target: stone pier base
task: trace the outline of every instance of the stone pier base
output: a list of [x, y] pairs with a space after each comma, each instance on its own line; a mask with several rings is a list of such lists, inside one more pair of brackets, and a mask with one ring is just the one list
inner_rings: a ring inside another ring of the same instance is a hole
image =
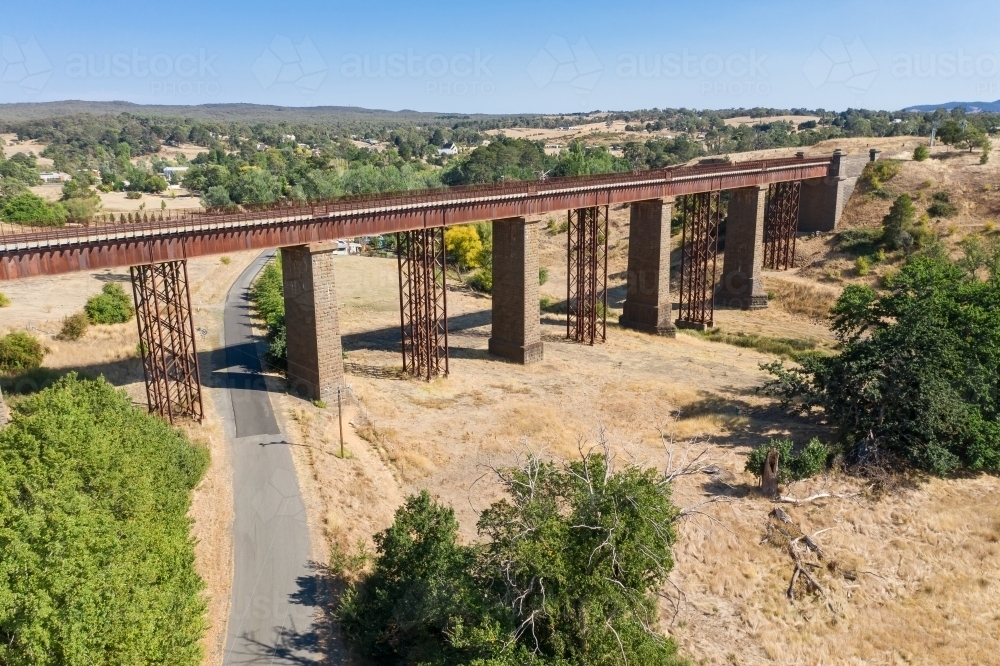
[[336, 398], [337, 388], [344, 385], [343, 358], [338, 316], [333, 261], [337, 242], [328, 242], [282, 248], [282, 271], [283, 275], [289, 385], [293, 393], [301, 398], [330, 402]]
[[540, 322], [538, 245], [539, 221], [519, 217], [493, 221], [493, 246], [492, 335], [488, 343], [490, 353], [520, 364], [527, 364], [543, 360]]
[[635, 202], [630, 205], [630, 220], [627, 281], [627, 292], [623, 313], [619, 319], [620, 326], [653, 334], [674, 337], [676, 332], [672, 317], [672, 305], [669, 291], [670, 269], [670, 220], [674, 199], [670, 198]]

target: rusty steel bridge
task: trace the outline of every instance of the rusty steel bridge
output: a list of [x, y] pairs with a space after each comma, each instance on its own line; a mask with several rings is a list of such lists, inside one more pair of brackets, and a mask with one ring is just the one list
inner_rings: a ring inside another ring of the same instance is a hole
[[277, 205], [234, 212], [185, 214], [132, 223], [112, 223], [51, 229], [6, 225], [0, 236], [0, 280], [179, 260], [194, 257], [390, 233], [578, 209], [827, 177], [831, 171], [832, 159], [801, 157], [726, 164], [670, 168], [594, 176], [553, 178], [543, 181], [455, 187], [447, 189], [342, 198], [327, 202]]
[[[519, 364], [542, 359], [538, 290], [538, 216], [567, 211], [567, 338], [590, 345], [607, 340], [608, 210], [612, 205], [630, 205], [627, 293], [619, 325], [659, 335], [674, 335], [675, 325], [670, 294], [670, 226], [676, 200], [682, 231], [677, 327], [712, 327], [716, 300], [729, 307], [758, 308], [768, 305], [760, 274], [763, 267], [784, 271], [794, 264], [795, 234], [801, 230], [832, 229], [856, 178], [840, 150], [830, 156], [716, 163], [612, 174], [339, 198], [335, 200], [242, 207], [233, 211], [176, 214], [158, 211], [133, 218], [54, 228], [0, 223], [0, 281], [130, 266], [149, 409], [165, 418], [202, 418], [202, 399], [186, 264], [188, 258], [258, 249], [284, 248], [283, 274], [291, 390], [309, 399], [328, 400], [343, 384], [343, 366], [331, 259], [336, 240], [395, 233], [400, 287], [400, 319], [404, 373], [427, 378], [448, 373], [446, 258], [443, 229], [450, 225], [493, 221], [493, 288], [491, 353]], [[721, 238], [726, 244], [721, 274], [717, 264]]]

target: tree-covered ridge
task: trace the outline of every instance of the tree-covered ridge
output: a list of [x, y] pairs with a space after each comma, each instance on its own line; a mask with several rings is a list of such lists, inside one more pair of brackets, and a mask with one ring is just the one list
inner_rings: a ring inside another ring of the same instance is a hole
[[16, 666], [119, 664], [200, 665], [204, 621], [203, 583], [194, 569], [194, 553], [187, 514], [192, 490], [207, 467], [208, 454], [161, 420], [136, 410], [127, 395], [101, 380], [88, 381], [69, 375], [46, 390], [17, 402], [13, 421], [0, 434], [0, 663]]

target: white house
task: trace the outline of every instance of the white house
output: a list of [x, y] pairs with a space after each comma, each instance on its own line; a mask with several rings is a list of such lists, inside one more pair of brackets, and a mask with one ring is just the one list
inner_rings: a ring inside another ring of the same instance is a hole
[[65, 173], [59, 172], [43, 172], [38, 175], [43, 182], [44, 183], [54, 183], [67, 182], [71, 180], [71, 176]]
[[173, 181], [175, 174], [182, 174], [189, 170], [189, 167], [185, 166], [180, 167], [163, 167], [163, 173], [164, 177], [169, 181]]
[[441, 148], [437, 150], [437, 156], [447, 155], [452, 156], [458, 154], [458, 147], [452, 142], [448, 142]]

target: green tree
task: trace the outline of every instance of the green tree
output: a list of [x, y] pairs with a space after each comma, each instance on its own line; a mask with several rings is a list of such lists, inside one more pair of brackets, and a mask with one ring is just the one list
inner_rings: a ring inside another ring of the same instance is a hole
[[189, 495], [208, 465], [208, 451], [192, 444], [165, 422], [132, 406], [129, 396], [102, 380], [84, 381], [71, 375], [33, 396], [16, 403], [12, 422], [0, 431], [0, 619], [0, 663], [12, 666], [39, 666], [107, 664], [171, 664], [193, 666], [202, 663], [201, 637], [205, 627], [203, 585], [194, 568], [194, 542], [190, 535]]
[[5, 199], [0, 203], [0, 215], [5, 221], [40, 226], [63, 226], [66, 219], [66, 210], [59, 204], [53, 204], [30, 192], [24, 192]]
[[929, 158], [930, 154], [928, 149], [925, 145], [920, 145], [915, 148], [913, 155], [913, 159], [919, 162], [924, 161]]
[[245, 168], [237, 177], [230, 194], [235, 202], [244, 204], [267, 203], [277, 200], [281, 193], [281, 184], [279, 180], [268, 172], [259, 168]]
[[202, 197], [201, 202], [204, 207], [209, 208], [227, 206], [232, 204], [227, 188], [220, 185], [209, 187]]
[[842, 443], [851, 459], [866, 460], [879, 451], [895, 456], [904, 463], [942, 476], [955, 470], [1000, 470], [1000, 413], [996, 397], [1000, 392], [1000, 253], [995, 248], [990, 251], [968, 251], [964, 261], [955, 263], [939, 252], [915, 254], [895, 276], [888, 277], [882, 290], [856, 285], [848, 285], [832, 310], [833, 328], [844, 349], [836, 356], [802, 358], [801, 367], [785, 369], [780, 362], [765, 367], [776, 377], [765, 388], [782, 399], [784, 406], [803, 411], [820, 408], [842, 433]]
[[888, 214], [883, 219], [882, 224], [883, 232], [881, 241], [891, 248], [897, 248], [902, 246], [904, 242], [904, 234], [908, 234], [913, 225], [916, 218], [916, 211], [909, 194], [901, 194], [894, 202]]
[[84, 310], [90, 322], [94, 324], [115, 324], [129, 322], [135, 314], [132, 302], [132, 297], [127, 295], [120, 283], [110, 282], [103, 286], [101, 293], [90, 298], [84, 306]]
[[23, 332], [12, 332], [0, 338], [0, 375], [12, 375], [32, 370], [40, 367], [46, 351], [39, 341], [30, 334]]

